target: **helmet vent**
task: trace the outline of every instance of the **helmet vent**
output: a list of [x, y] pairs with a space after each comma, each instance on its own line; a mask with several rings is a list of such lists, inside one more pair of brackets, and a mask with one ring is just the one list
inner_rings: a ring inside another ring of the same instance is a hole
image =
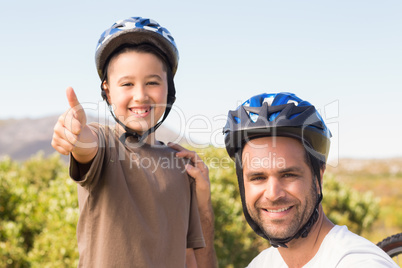
[[288, 99], [287, 104], [292, 103], [296, 105], [296, 106], [300, 103], [294, 100], [289, 100]]
[[112, 28], [123, 28], [125, 25], [121, 23], [116, 25]]
[[269, 105], [267, 106], [272, 106], [272, 104], [274, 100], [274, 96], [272, 96], [264, 98], [262, 105], [263, 103], [267, 103]]
[[249, 116], [251, 120], [251, 121], [255, 123], [258, 119], [259, 115], [255, 113], [250, 112], [249, 115]]

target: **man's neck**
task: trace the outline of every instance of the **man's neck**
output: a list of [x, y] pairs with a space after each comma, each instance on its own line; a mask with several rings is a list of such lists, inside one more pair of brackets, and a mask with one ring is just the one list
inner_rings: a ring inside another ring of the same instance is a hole
[[319, 207], [319, 217], [316, 223], [314, 224], [306, 238], [301, 238], [295, 239], [288, 243], [288, 248], [284, 248], [282, 247], [278, 248], [279, 252], [289, 268], [293, 268], [302, 267], [306, 264], [315, 256], [319, 249], [326, 235], [327, 235], [334, 225], [326, 216], [323, 211], [321, 204]]

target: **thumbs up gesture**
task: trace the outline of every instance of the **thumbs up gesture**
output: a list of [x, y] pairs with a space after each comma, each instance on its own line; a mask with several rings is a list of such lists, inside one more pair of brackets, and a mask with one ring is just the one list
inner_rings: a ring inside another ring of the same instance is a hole
[[74, 134], [79, 135], [81, 131], [82, 127], [86, 125], [86, 114], [78, 100], [78, 99], [74, 91], [70, 86], [66, 91], [67, 99], [71, 110], [68, 116], [72, 116], [71, 121], [71, 127], [70, 131]]
[[83, 163], [91, 161], [97, 152], [97, 144], [98, 136], [86, 125], [87, 121], [85, 112], [78, 99], [72, 87], [68, 87], [66, 91], [67, 98], [70, 108], [63, 114], [59, 118], [54, 128], [54, 132], [51, 145], [59, 152], [64, 155], [71, 153], [78, 162]]

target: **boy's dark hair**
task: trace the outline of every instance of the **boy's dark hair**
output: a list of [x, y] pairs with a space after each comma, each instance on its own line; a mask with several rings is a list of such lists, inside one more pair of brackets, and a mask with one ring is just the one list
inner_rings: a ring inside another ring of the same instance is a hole
[[109, 104], [103, 87], [103, 83], [108, 81], [108, 70], [110, 62], [115, 58], [120, 55], [124, 53], [133, 51], [141, 53], [148, 53], [152, 54], [158, 58], [162, 62], [164, 71], [166, 71], [167, 75], [168, 87], [168, 105], [169, 105], [169, 97], [175, 98], [175, 89], [173, 79], [173, 74], [169, 64], [166, 57], [162, 51], [156, 47], [151, 44], [143, 43], [138, 45], [128, 44], [123, 45], [116, 49], [109, 57], [106, 61], [103, 72], [103, 76], [101, 82], [101, 94], [103, 99]]

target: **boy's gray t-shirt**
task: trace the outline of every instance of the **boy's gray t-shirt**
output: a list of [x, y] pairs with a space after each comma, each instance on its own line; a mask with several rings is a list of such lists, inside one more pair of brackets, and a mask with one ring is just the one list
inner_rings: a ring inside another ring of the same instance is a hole
[[78, 247], [80, 255], [79, 267], [185, 267], [185, 248], [200, 248], [205, 246], [200, 221], [196, 196], [194, 179], [188, 176], [184, 167], [186, 161], [175, 157], [176, 151], [166, 146], [152, 146], [145, 144], [138, 147], [132, 138], [128, 138], [125, 145], [119, 142], [118, 136], [113, 128], [92, 123], [90, 127], [99, 135], [99, 150], [92, 162], [89, 171], [81, 177], [78, 164], [71, 156], [70, 175], [78, 184], [78, 196], [80, 215], [77, 227]]

